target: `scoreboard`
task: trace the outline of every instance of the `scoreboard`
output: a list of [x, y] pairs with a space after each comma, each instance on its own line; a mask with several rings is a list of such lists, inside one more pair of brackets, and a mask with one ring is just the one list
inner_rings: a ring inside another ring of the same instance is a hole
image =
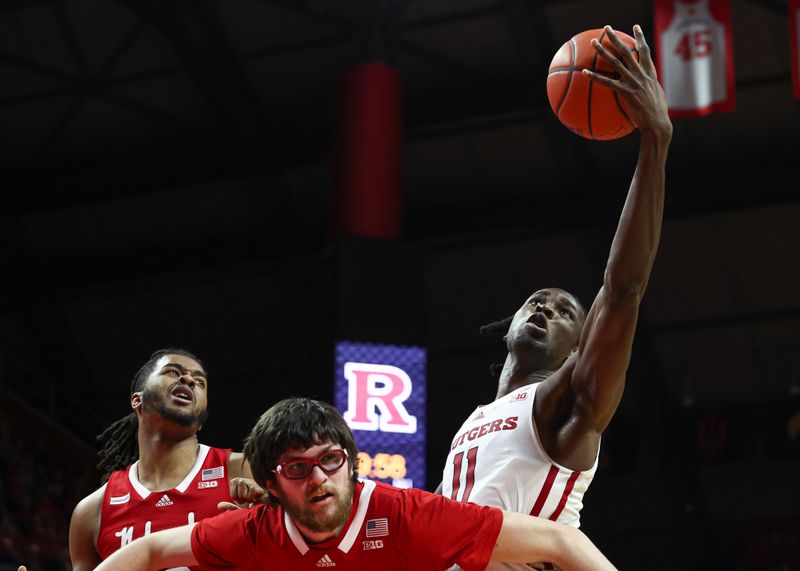
[[334, 402], [352, 430], [359, 450], [359, 476], [385, 482], [401, 488], [425, 488], [426, 398], [426, 372], [427, 356], [424, 348], [343, 341], [336, 344]]

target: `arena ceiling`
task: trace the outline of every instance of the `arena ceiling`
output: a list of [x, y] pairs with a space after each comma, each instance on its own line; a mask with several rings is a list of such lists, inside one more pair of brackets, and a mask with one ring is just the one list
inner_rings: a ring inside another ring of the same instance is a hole
[[[330, 84], [337, 70], [351, 63], [379, 59], [396, 65], [404, 74], [404, 167], [407, 243], [425, 246], [425, 291], [433, 375], [482, 378], [485, 362], [496, 358], [496, 343], [475, 336], [477, 325], [509, 313], [533, 287], [564, 283], [589, 302], [599, 284], [610, 238], [635, 162], [637, 136], [606, 143], [583, 141], [559, 125], [549, 109], [544, 88], [547, 65], [558, 47], [576, 32], [609, 23], [626, 32], [639, 22], [652, 40], [651, 1], [390, 0], [5, 0], [0, 6], [0, 156], [2, 161], [0, 298], [6, 361], [86, 405], [102, 422], [123, 411], [128, 376], [153, 346], [181, 340], [203, 352], [237, 391], [250, 391], [272, 377], [301, 382], [328, 366], [324, 337], [306, 326], [321, 314], [330, 192]], [[643, 333], [654, 349], [651, 364], [672, 403], [737, 406], [782, 398], [799, 385], [800, 280], [797, 252], [800, 109], [790, 92], [787, 2], [776, 0], [733, 0], [737, 110], [700, 119], [677, 119], [668, 168], [667, 220], [660, 252], [642, 313]], [[464, 402], [491, 396], [491, 381]]]

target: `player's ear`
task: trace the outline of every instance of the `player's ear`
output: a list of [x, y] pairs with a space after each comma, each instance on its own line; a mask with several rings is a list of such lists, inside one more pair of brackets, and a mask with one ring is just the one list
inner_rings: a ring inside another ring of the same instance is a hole
[[136, 409], [141, 405], [142, 401], [142, 392], [136, 392], [131, 395], [131, 406], [134, 410]]
[[269, 496], [278, 499], [280, 495], [275, 484], [274, 480], [268, 478], [265, 483], [267, 492], [268, 492]]

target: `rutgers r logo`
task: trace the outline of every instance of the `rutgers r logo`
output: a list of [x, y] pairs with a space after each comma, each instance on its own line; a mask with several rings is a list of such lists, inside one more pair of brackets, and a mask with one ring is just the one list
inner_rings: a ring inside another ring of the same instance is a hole
[[[343, 415], [351, 429], [403, 433], [416, 433], [417, 419], [409, 413], [403, 404], [412, 393], [412, 381], [403, 370], [393, 366], [363, 363], [347, 362], [344, 368], [344, 375], [348, 382], [348, 409]], [[380, 410], [380, 415], [376, 413], [376, 408]]]

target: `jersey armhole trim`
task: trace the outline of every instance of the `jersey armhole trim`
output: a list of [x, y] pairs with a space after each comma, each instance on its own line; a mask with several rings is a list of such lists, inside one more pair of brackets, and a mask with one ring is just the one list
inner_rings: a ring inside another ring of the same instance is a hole
[[571, 473], [576, 472], [580, 472], [584, 474], [593, 474], [597, 467], [598, 463], [600, 448], [600, 443], [598, 443], [598, 447], [595, 459], [593, 464], [588, 470], [574, 470], [560, 464], [551, 458], [544, 448], [539, 437], [533, 412], [538, 386], [539, 382], [532, 385], [534, 393], [530, 409], [530, 413], [528, 417], [530, 426], [531, 435], [534, 445], [545, 460], [557, 468], [562, 472]]

